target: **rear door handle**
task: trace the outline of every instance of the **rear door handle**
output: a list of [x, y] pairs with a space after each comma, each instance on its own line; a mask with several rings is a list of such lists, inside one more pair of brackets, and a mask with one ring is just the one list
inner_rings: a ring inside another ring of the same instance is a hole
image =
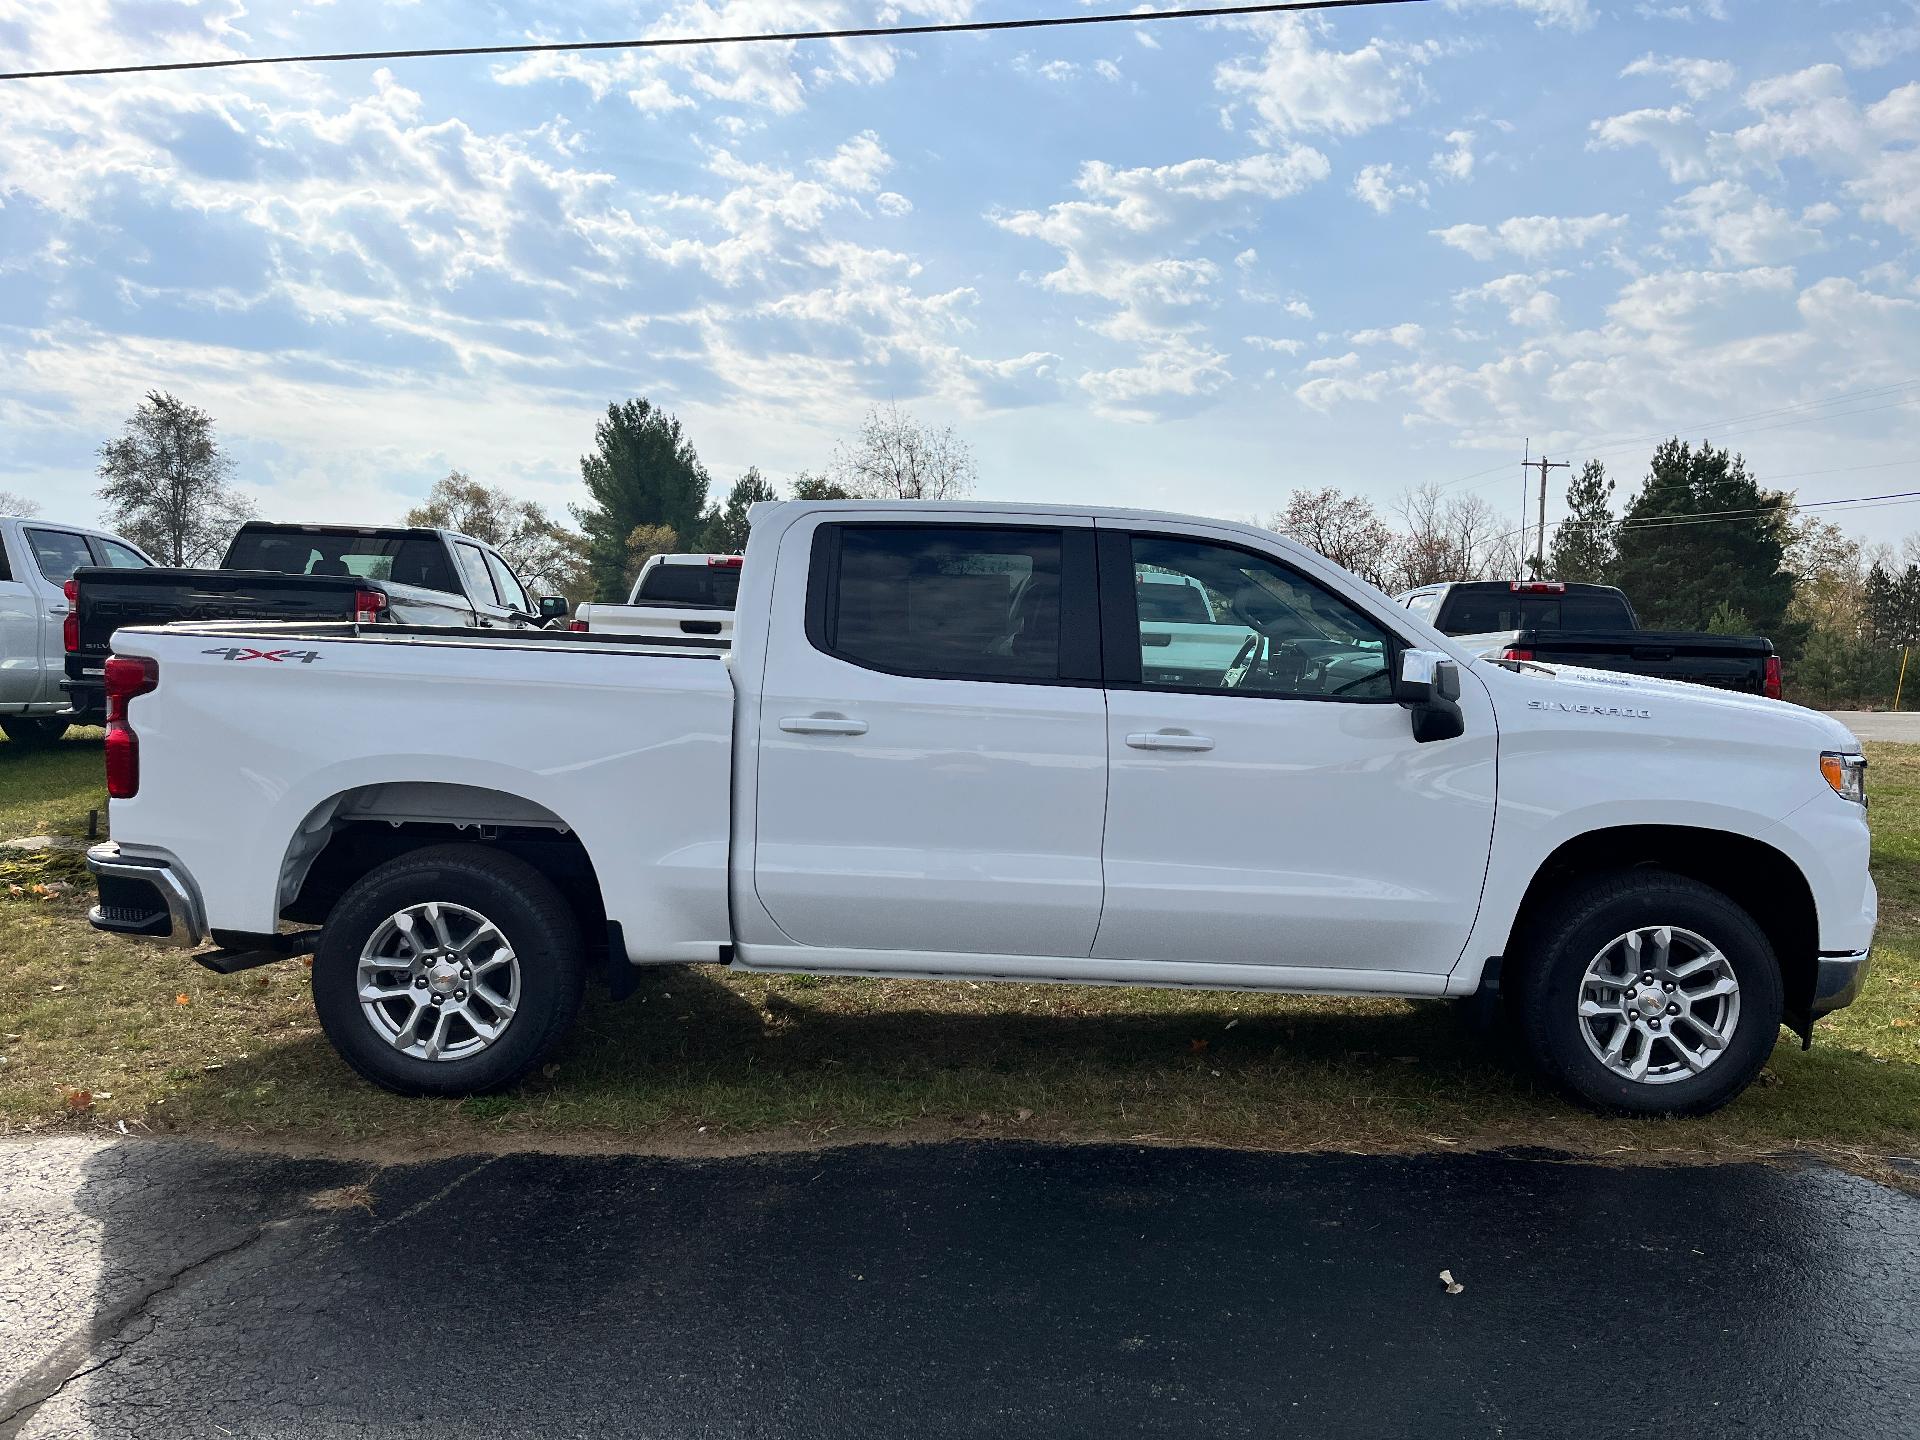
[[1144, 750], [1162, 750], [1195, 752], [1211, 750], [1215, 744], [1211, 737], [1184, 732], [1163, 730], [1155, 732], [1137, 732], [1126, 735], [1126, 743], [1129, 747]]
[[825, 715], [783, 717], [779, 722], [779, 728], [784, 732], [797, 734], [854, 736], [866, 733], [868, 728], [866, 722], [842, 716]]

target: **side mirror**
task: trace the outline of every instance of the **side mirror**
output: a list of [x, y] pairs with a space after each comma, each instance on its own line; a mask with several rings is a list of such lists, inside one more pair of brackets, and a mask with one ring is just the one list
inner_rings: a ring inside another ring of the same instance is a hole
[[537, 598], [540, 618], [547, 622], [564, 620], [570, 615], [570, 606], [566, 597], [555, 595], [544, 595]]
[[1394, 686], [1394, 699], [1410, 711], [1414, 736], [1418, 743], [1454, 738], [1465, 732], [1464, 717], [1458, 704], [1461, 688], [1458, 666], [1451, 658], [1434, 651], [1408, 650], [1401, 653], [1399, 673]]

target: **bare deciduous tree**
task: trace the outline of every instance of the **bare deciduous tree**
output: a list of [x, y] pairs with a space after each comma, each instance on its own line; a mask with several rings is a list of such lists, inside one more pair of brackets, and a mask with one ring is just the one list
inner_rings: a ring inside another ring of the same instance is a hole
[[27, 518], [37, 515], [41, 509], [38, 503], [11, 491], [0, 491], [0, 515]]
[[105, 483], [97, 493], [106, 503], [109, 526], [167, 563], [178, 566], [211, 563], [222, 555], [236, 528], [254, 512], [251, 502], [230, 487], [231, 461], [218, 449], [211, 414], [162, 391], [150, 391], [126, 424], [121, 437], [100, 446], [98, 473]]
[[1367, 498], [1345, 494], [1333, 486], [1315, 490], [1297, 489], [1290, 493], [1282, 510], [1270, 517], [1266, 527], [1310, 548], [1374, 584], [1386, 588], [1396, 577], [1400, 540]]
[[925, 426], [894, 402], [868, 410], [854, 444], [837, 446], [829, 469], [831, 480], [854, 497], [892, 499], [953, 499], [970, 494], [977, 475], [971, 447], [948, 427], [937, 429]]
[[1430, 484], [1409, 489], [1395, 506], [1405, 525], [1396, 588], [1408, 588], [1450, 580], [1478, 579], [1517, 574], [1519, 547], [1516, 537], [1485, 497], [1471, 494], [1447, 495], [1440, 485]]

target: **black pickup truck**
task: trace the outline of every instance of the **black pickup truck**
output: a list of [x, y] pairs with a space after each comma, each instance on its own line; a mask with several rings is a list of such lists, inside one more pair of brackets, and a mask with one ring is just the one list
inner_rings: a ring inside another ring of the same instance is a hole
[[566, 617], [566, 601], [560, 597], [533, 598], [495, 548], [453, 532], [428, 528], [248, 523], [239, 529], [217, 569], [83, 567], [65, 584], [74, 622], [67, 625], [64, 687], [77, 723], [100, 723], [104, 715], [103, 668], [114, 631], [127, 626], [218, 620], [348, 620], [384, 624], [528, 628]]
[[1624, 592], [1609, 586], [1551, 581], [1474, 581], [1424, 586], [1395, 597], [1413, 613], [1477, 653], [1508, 659], [1629, 673], [1781, 698], [1781, 667], [1771, 642], [1763, 637], [1642, 629]]

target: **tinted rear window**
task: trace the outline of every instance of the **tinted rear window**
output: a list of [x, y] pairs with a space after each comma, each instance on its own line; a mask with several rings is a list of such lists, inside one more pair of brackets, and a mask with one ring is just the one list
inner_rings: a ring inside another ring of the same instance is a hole
[[388, 581], [442, 591], [459, 592], [443, 545], [431, 537], [373, 536], [290, 531], [252, 530], [237, 535], [222, 568], [296, 575], [320, 575]]
[[740, 567], [676, 564], [662, 564], [652, 568], [644, 578], [636, 601], [732, 609], [735, 605], [741, 574]]
[[1521, 594], [1504, 588], [1486, 591], [1457, 588], [1449, 593], [1442, 611], [1440, 628], [1450, 635], [1466, 635], [1513, 630], [1570, 631], [1634, 629], [1633, 616], [1623, 597], [1615, 593]]
[[1184, 583], [1158, 582], [1144, 578], [1136, 588], [1136, 601], [1139, 620], [1147, 622], [1172, 623], [1211, 623], [1212, 617], [1208, 611], [1205, 598], [1197, 587]]

